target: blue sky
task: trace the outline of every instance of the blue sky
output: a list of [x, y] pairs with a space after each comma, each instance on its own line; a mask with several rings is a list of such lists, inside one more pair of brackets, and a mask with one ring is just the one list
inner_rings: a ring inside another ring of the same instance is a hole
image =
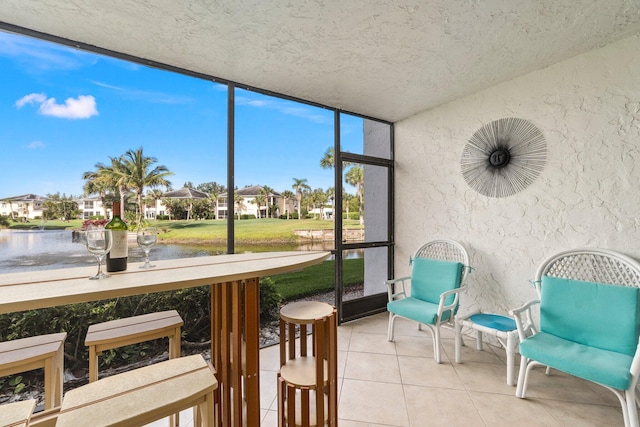
[[[145, 155], [154, 157], [175, 174], [169, 178], [174, 188], [180, 188], [187, 181], [197, 184], [213, 181], [226, 185], [226, 86], [13, 34], [0, 32], [0, 147], [0, 198], [29, 193], [44, 195], [57, 192], [77, 196], [82, 194], [82, 172], [94, 170], [96, 162], [110, 163], [109, 158], [120, 156], [128, 150], [143, 147]], [[239, 188], [249, 185], [267, 185], [278, 191], [291, 190], [293, 178], [307, 179], [309, 187], [326, 189], [333, 186], [333, 170], [323, 170], [318, 164], [326, 149], [333, 145], [333, 112], [327, 110], [243, 90], [236, 90], [236, 166], [235, 183]], [[341, 120], [342, 148], [347, 151], [362, 152], [362, 119], [342, 114]], [[355, 192], [346, 185], [346, 191]]]

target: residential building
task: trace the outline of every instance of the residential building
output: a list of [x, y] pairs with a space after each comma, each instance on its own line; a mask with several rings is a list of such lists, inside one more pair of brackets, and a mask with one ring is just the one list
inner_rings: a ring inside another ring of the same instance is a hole
[[24, 220], [32, 220], [42, 218], [43, 212], [43, 203], [48, 198], [34, 194], [26, 194], [17, 196], [9, 197], [0, 200], [0, 215], [15, 218], [21, 218]]

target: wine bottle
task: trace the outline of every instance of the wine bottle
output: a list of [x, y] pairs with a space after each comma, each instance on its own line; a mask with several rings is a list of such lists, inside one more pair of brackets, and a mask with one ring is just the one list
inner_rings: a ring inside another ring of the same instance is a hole
[[120, 202], [113, 202], [113, 216], [110, 222], [105, 225], [105, 229], [110, 229], [112, 232], [112, 247], [106, 258], [106, 268], [108, 272], [114, 272], [123, 271], [127, 269], [128, 247], [128, 229], [127, 224], [121, 219], [121, 209]]

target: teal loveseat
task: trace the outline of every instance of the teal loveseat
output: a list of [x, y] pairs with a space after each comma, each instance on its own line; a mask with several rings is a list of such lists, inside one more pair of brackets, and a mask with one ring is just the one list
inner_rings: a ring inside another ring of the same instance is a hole
[[[535, 282], [540, 298], [512, 311], [517, 324], [520, 341], [521, 364], [516, 392], [516, 397], [525, 398], [530, 369], [535, 366], [545, 366], [548, 370], [552, 368], [601, 385], [615, 393], [621, 403], [625, 426], [638, 427], [635, 390], [640, 370], [640, 355], [638, 343], [640, 332], [640, 264], [630, 257], [611, 251], [591, 249], [580, 249], [560, 253], [545, 260], [538, 270]], [[531, 308], [539, 304], [539, 328], [534, 323]]]

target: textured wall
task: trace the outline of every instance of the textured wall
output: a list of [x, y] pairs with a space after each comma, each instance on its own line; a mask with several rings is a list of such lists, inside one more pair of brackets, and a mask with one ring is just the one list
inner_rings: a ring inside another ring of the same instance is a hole
[[[536, 296], [529, 282], [537, 266], [545, 257], [561, 250], [583, 246], [609, 248], [640, 258], [640, 40], [640, 36], [635, 36], [420, 114], [396, 124], [396, 277], [409, 273], [408, 258], [423, 242], [438, 238], [458, 239], [468, 248], [475, 271], [470, 277], [470, 290], [463, 296], [461, 312], [477, 309], [505, 312]], [[465, 182], [460, 172], [460, 159], [464, 146], [474, 132], [484, 124], [503, 117], [518, 117], [531, 121], [541, 129], [547, 140], [547, 163], [539, 178], [521, 193], [505, 198], [489, 198], [473, 191]]]

